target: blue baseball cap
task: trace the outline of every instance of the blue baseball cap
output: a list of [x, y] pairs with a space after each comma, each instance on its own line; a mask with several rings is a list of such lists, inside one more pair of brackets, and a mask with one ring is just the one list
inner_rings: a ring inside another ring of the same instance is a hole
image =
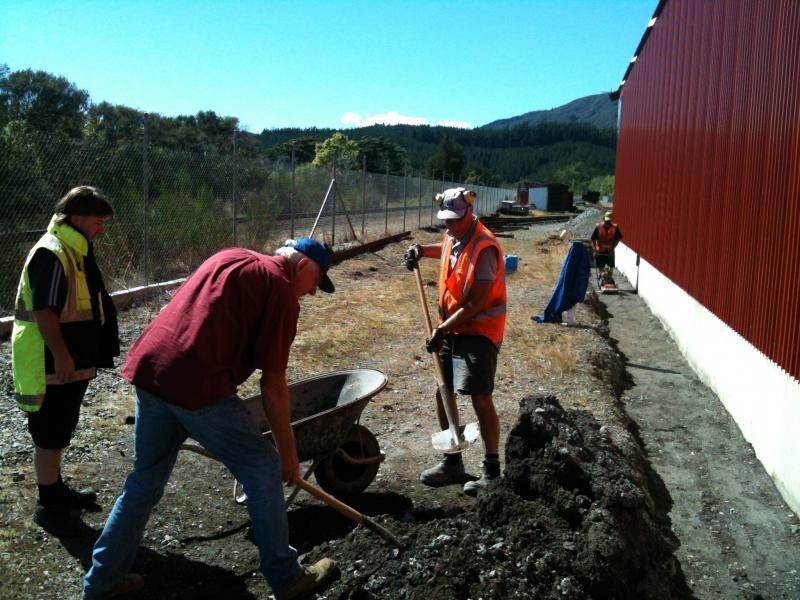
[[318, 288], [324, 292], [329, 293], [333, 293], [335, 288], [327, 273], [332, 264], [331, 253], [328, 247], [320, 242], [308, 237], [301, 237], [295, 240], [288, 240], [284, 246], [290, 247], [303, 254], [315, 262], [320, 268], [322, 272], [322, 276], [318, 284]]

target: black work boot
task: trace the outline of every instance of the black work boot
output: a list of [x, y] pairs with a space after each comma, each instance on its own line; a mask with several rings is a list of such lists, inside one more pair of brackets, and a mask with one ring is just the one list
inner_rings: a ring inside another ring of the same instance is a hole
[[89, 487], [82, 488], [79, 490], [72, 489], [65, 484], [63, 486], [64, 500], [67, 505], [74, 508], [85, 509], [95, 509], [99, 510], [100, 506], [96, 504], [97, 494], [93, 488]]
[[465, 470], [461, 453], [454, 453], [452, 454], [445, 454], [443, 460], [435, 466], [422, 472], [420, 476], [420, 480], [423, 484], [436, 487], [453, 484], [460, 484], [475, 478], [467, 474]]
[[40, 502], [36, 504], [33, 516], [33, 521], [47, 532], [59, 538], [66, 538], [77, 537], [83, 534], [87, 528], [80, 520], [75, 512], [68, 506], [61, 504], [43, 504]]
[[474, 481], [470, 481], [465, 484], [463, 489], [464, 493], [475, 498], [479, 491], [487, 489], [492, 481], [498, 480], [501, 476], [499, 463], [492, 463], [484, 461], [481, 468], [481, 477]]

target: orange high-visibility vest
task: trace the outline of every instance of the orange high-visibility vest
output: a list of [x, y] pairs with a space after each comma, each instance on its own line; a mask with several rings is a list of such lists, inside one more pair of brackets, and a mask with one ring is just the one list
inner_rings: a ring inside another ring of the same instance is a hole
[[443, 242], [439, 280], [439, 324], [443, 322], [459, 308], [463, 299], [468, 295], [474, 281], [476, 260], [482, 250], [491, 246], [496, 247], [498, 259], [496, 278], [478, 314], [471, 320], [456, 327], [452, 332], [458, 334], [470, 334], [483, 335], [492, 341], [499, 349], [502, 343], [506, 318], [506, 295], [503, 253], [495, 237], [480, 221], [476, 221], [472, 235], [466, 242], [452, 270], [450, 268], [450, 256], [453, 244], [452, 238], [446, 234]]
[[602, 222], [597, 224], [597, 228], [599, 235], [597, 242], [598, 252], [605, 253], [613, 251], [615, 247], [615, 241], [617, 229], [616, 223], [611, 223], [611, 227], [606, 227], [604, 222]]

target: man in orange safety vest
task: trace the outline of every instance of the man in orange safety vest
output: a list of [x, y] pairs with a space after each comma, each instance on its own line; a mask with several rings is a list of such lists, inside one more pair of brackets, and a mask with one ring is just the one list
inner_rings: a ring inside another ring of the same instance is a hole
[[[500, 432], [499, 420], [493, 402], [493, 394], [497, 356], [503, 339], [506, 316], [506, 299], [504, 255], [495, 237], [473, 214], [474, 192], [461, 188], [452, 188], [437, 196], [440, 206], [437, 216], [447, 226], [442, 244], [412, 245], [406, 253], [406, 266], [412, 271], [421, 257], [440, 259], [439, 288], [439, 321], [426, 345], [427, 351], [439, 353], [446, 386], [451, 393], [456, 392], [470, 396], [478, 419], [485, 452], [480, 478], [476, 480], [466, 473], [460, 452], [446, 454], [439, 464], [422, 472], [420, 479], [426, 485], [437, 486], [464, 482], [464, 493], [474, 496], [500, 476], [499, 448]], [[441, 429], [448, 430], [448, 423], [441, 397], [437, 390], [437, 413]]]

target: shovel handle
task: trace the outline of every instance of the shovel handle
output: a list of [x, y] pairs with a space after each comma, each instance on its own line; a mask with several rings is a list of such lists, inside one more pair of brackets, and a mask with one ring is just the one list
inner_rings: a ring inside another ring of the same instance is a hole
[[[433, 352], [436, 380], [447, 419], [450, 432], [452, 437], [453, 444], [457, 446], [460, 440], [459, 431], [459, 418], [457, 405], [453, 393], [449, 390], [445, 384], [440, 358], [437, 352]], [[415, 265], [414, 270], [421, 304], [424, 317], [424, 321], [427, 337], [430, 338], [432, 334], [432, 328], [430, 314], [420, 271], [418, 265]]]
[[424, 322], [427, 338], [430, 338], [432, 334], [432, 328], [427, 299], [425, 295], [421, 274], [418, 266], [414, 266], [414, 271], [416, 278], [417, 286], [424, 317]]
[[349, 519], [370, 529], [377, 533], [395, 545], [399, 548], [404, 548], [403, 544], [396, 536], [367, 516], [358, 511], [300, 477], [298, 477], [292, 482], [297, 486], [311, 494], [335, 510]]

